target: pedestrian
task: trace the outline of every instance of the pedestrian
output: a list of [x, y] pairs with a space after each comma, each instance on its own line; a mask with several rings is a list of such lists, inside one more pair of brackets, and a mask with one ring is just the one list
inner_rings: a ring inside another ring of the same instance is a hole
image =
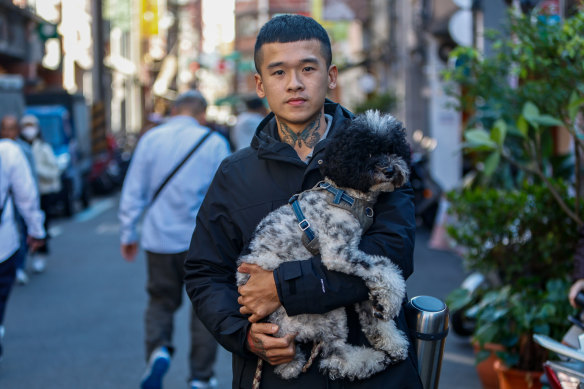
[[[38, 187], [36, 172], [32, 150], [29, 144], [20, 137], [20, 128], [18, 118], [14, 115], [10, 115], [3, 116], [0, 126], [0, 138], [10, 139], [16, 142], [25, 156], [32, 173], [35, 184], [38, 190]], [[15, 211], [15, 218], [20, 236], [20, 247], [17, 253], [15, 254], [17, 266], [16, 275], [16, 280], [18, 284], [23, 285], [27, 284], [29, 280], [26, 270], [26, 262], [28, 251], [26, 223], [16, 208]]]
[[[345, 306], [349, 328], [346, 341], [355, 346], [368, 346], [353, 305], [368, 299], [368, 290], [363, 280], [355, 276], [327, 270], [317, 255], [308, 259], [283, 263], [272, 272], [250, 264], [236, 265], [240, 255], [249, 253], [248, 245], [258, 223], [272, 210], [287, 203], [291, 196], [313, 187], [323, 179], [319, 169], [329, 138], [351, 122], [353, 115], [342, 106], [326, 99], [327, 91], [336, 87], [338, 70], [332, 62], [330, 42], [326, 31], [311, 18], [298, 15], [275, 16], [262, 27], [257, 37], [254, 51], [256, 91], [260, 98], [266, 98], [271, 112], [258, 126], [250, 148], [244, 148], [223, 161], [210, 187], [197, 217], [197, 222], [185, 264], [185, 280], [187, 292], [198, 315], [222, 345], [233, 354], [233, 388], [252, 388], [258, 358], [265, 360], [260, 386], [265, 389], [308, 388], [421, 388], [413, 341], [406, 322], [403, 305], [396, 320], [397, 327], [409, 337], [408, 357], [404, 361], [391, 365], [380, 372], [363, 380], [331, 379], [320, 371], [318, 355], [306, 372], [293, 379], [285, 380], [274, 373], [275, 365], [292, 361], [297, 346], [308, 352], [313, 348], [311, 344], [296, 344], [293, 333], [275, 338], [278, 326], [260, 321], [282, 305], [289, 316], [305, 313], [323, 313]], [[374, 209], [375, 221], [362, 237], [359, 247], [364, 252], [388, 257], [397, 265], [405, 280], [412, 274], [415, 227], [413, 192], [409, 184], [392, 192], [381, 194]], [[249, 281], [238, 289], [234, 283], [237, 270], [250, 274]]]
[[48, 233], [51, 220], [52, 207], [56, 201], [58, 195], [61, 190], [61, 171], [58, 165], [57, 160], [51, 145], [44, 140], [41, 133], [38, 119], [33, 115], [24, 115], [20, 121], [21, 129], [21, 137], [31, 146], [37, 178], [40, 197], [40, 206], [45, 214], [44, 228], [47, 232], [47, 238], [44, 245], [36, 252], [31, 257], [31, 265], [33, 273], [41, 273], [45, 271], [47, 264], [47, 256], [50, 255], [48, 242], [51, 236]]
[[17, 262], [16, 254], [19, 250], [20, 242], [18, 228], [15, 219], [14, 205], [26, 223], [28, 232], [28, 244], [31, 251], [37, 250], [44, 243], [45, 233], [43, 225], [44, 214], [39, 207], [39, 197], [31, 171], [21, 150], [14, 141], [7, 139], [0, 139], [0, 360], [3, 352], [2, 345], [2, 339], [4, 335], [4, 317], [8, 298], [16, 276]]
[[[142, 389], [161, 388], [163, 376], [168, 369], [174, 349], [172, 345], [173, 316], [181, 304], [184, 285], [184, 260], [195, 224], [196, 216], [206, 191], [219, 164], [229, 153], [229, 146], [223, 138], [200, 124], [205, 122], [206, 101], [199, 91], [188, 91], [178, 97], [174, 104], [171, 117], [164, 123], [148, 132], [139, 140], [123, 185], [119, 211], [121, 227], [121, 253], [127, 261], [134, 261], [138, 248], [136, 227], [141, 214], [145, 213], [140, 244], [145, 249], [148, 271], [147, 289], [149, 300], [145, 315], [145, 341], [148, 366], [141, 382]], [[194, 313], [191, 318], [190, 385], [191, 389], [216, 388], [216, 383], [213, 370], [218, 344]]]
[[238, 150], [250, 146], [251, 141], [257, 127], [261, 121], [268, 113], [266, 108], [265, 108], [263, 100], [257, 97], [249, 97], [245, 100], [246, 110], [238, 115], [236, 125], [231, 129], [230, 139], [235, 149]]

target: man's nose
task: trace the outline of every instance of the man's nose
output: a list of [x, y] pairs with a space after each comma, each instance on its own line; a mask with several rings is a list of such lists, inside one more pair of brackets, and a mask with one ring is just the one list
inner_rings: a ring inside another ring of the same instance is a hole
[[290, 73], [290, 76], [288, 84], [288, 89], [293, 91], [302, 90], [304, 87], [302, 82], [301, 77], [298, 73], [294, 71]]

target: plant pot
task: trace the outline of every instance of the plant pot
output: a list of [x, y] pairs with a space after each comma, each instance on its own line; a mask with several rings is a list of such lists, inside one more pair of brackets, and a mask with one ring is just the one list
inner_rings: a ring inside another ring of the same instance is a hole
[[[497, 374], [494, 368], [494, 363], [499, 359], [494, 352], [504, 350], [503, 346], [498, 344], [488, 343], [483, 346], [483, 349], [491, 352], [490, 356], [484, 360], [476, 364], [476, 368], [477, 374], [480, 380], [483, 389], [499, 389], [499, 382]], [[473, 347], [476, 355], [480, 349], [479, 343], [473, 342]]]
[[506, 367], [499, 359], [493, 364], [498, 377], [500, 389], [541, 389], [542, 385], [540, 379], [544, 371], [525, 371]]

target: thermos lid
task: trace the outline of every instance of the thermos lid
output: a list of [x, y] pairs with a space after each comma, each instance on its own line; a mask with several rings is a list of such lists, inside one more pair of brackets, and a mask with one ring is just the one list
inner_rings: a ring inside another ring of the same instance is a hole
[[444, 302], [434, 297], [428, 296], [417, 296], [411, 299], [412, 306], [413, 306], [421, 311], [434, 312], [439, 312], [445, 310], [446, 306]]

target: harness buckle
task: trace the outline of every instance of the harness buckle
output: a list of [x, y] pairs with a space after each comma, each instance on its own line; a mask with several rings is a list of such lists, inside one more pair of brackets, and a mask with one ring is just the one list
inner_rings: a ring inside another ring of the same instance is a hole
[[310, 228], [310, 224], [308, 220], [306, 219], [304, 219], [298, 223], [299, 228], [304, 232], [305, 231]]

